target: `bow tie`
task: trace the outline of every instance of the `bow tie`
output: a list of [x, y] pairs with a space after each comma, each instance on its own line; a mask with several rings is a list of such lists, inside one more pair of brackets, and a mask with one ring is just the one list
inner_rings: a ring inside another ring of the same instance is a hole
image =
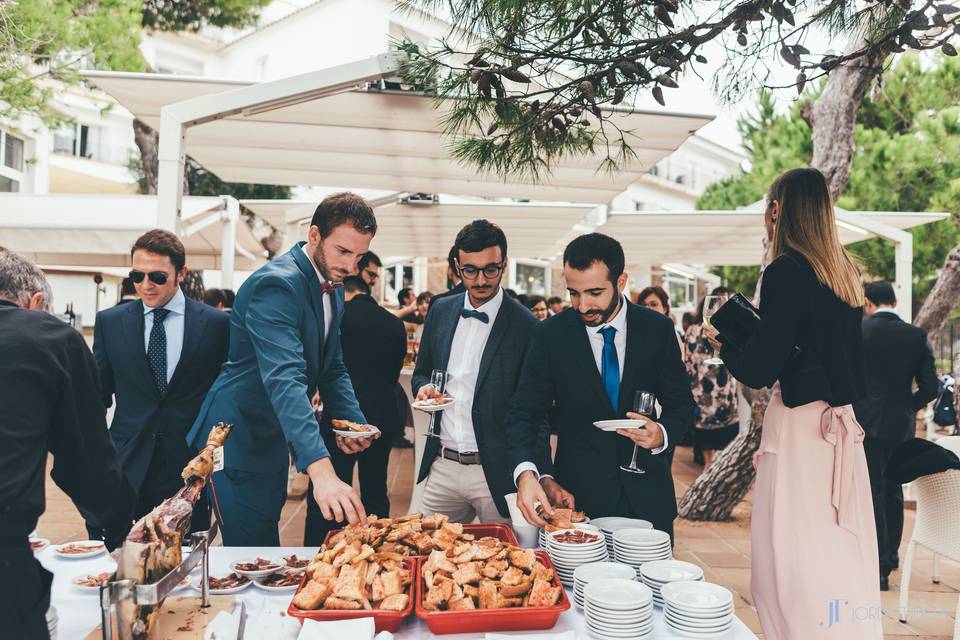
[[342, 282], [335, 282], [325, 281], [321, 284], [322, 292], [325, 294], [329, 294], [336, 290], [336, 289], [341, 288], [344, 286]]
[[486, 324], [490, 321], [487, 313], [465, 308], [461, 308], [460, 313], [461, 317], [466, 318], [472, 318], [480, 321]]

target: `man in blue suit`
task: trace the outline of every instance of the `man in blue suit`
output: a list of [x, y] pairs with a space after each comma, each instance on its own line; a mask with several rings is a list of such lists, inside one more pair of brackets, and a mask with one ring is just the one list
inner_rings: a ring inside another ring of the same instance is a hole
[[[179, 286], [186, 272], [184, 247], [175, 234], [157, 228], [146, 233], [136, 241], [131, 251], [132, 269], [129, 277], [141, 299], [97, 313], [93, 350], [98, 365], [101, 399], [108, 408], [116, 397], [116, 407], [110, 431], [120, 465], [139, 496], [134, 515], [138, 519], [182, 487], [181, 470], [196, 453], [183, 439], [194, 421], [204, 398], [227, 355], [230, 316], [184, 296]], [[193, 528], [199, 531], [210, 526], [207, 502], [201, 501], [194, 510]]]
[[[316, 208], [306, 240], [255, 272], [241, 287], [232, 308], [229, 358], [209, 393], [186, 440], [197, 450], [202, 447], [212, 426], [221, 421], [235, 425], [224, 451], [224, 470], [215, 474], [210, 489], [222, 528], [225, 546], [279, 546], [278, 524], [286, 494], [288, 465], [291, 457], [297, 469], [310, 475], [314, 496], [324, 518], [353, 523], [366, 516], [361, 501], [354, 489], [336, 477], [310, 399], [319, 390], [326, 417], [365, 423], [341, 355], [340, 326], [344, 305], [342, 279], [355, 271], [377, 228], [371, 206], [352, 193], [330, 195]], [[372, 440], [336, 438], [337, 446], [347, 454], [367, 449]]]

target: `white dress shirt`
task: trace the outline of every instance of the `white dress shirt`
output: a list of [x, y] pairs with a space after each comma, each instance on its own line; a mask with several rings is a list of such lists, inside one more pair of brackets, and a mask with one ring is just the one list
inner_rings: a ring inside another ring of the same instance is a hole
[[[627, 315], [626, 308], [627, 302], [625, 297], [617, 314], [606, 323], [598, 326], [590, 326], [584, 325], [597, 368], [602, 377], [602, 356], [604, 344], [604, 338], [601, 331], [608, 326], [612, 327], [616, 330], [614, 336], [614, 345], [617, 352], [620, 378], [622, 383], [625, 362], [627, 338]], [[515, 483], [524, 471], [530, 470], [539, 476], [536, 465], [530, 461], [519, 463], [514, 472]], [[657, 422], [663, 436], [663, 446], [650, 450], [651, 454], [660, 454], [668, 448], [668, 437], [665, 428]], [[621, 389], [621, 393], [626, 392]], [[545, 475], [541, 477], [550, 477]]]
[[876, 309], [874, 315], [881, 313], [885, 313], [893, 315], [899, 318], [899, 314], [895, 308], [891, 307], [881, 307]]
[[[446, 393], [456, 400], [451, 407], [442, 412], [440, 435], [442, 446], [464, 453], [479, 451], [472, 418], [473, 402], [482, 354], [503, 301], [504, 293], [502, 287], [493, 298], [474, 310], [488, 314], [487, 324], [475, 318], [460, 317], [455, 330], [447, 366], [448, 378]], [[464, 293], [464, 309], [473, 309], [469, 299], [469, 293]]]
[[[329, 333], [333, 317], [332, 304], [330, 298], [331, 294], [322, 294], [322, 301], [324, 317], [324, 343]], [[301, 249], [306, 256], [313, 267], [322, 286], [327, 281], [317, 267], [312, 257], [308, 254], [306, 249], [307, 245], [301, 245]]]
[[[182, 353], [184, 334], [186, 301], [183, 292], [178, 288], [173, 298], [162, 307], [169, 311], [164, 321], [164, 327], [166, 335], [166, 347], [167, 383], [171, 380]], [[153, 309], [143, 304], [144, 316], [144, 348], [146, 353], [149, 346], [149, 340], [154, 321]]]

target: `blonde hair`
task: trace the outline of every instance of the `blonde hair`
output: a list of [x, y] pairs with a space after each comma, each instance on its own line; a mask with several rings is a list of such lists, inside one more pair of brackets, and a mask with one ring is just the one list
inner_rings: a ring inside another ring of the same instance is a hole
[[833, 291], [835, 295], [851, 307], [861, 307], [864, 303], [864, 296], [859, 269], [839, 241], [832, 199], [823, 174], [815, 168], [798, 168], [785, 171], [770, 186], [767, 197], [768, 204], [774, 201], [779, 202], [779, 212], [774, 225], [772, 244], [773, 258], [779, 257], [789, 249], [801, 254], [810, 264], [819, 282]]

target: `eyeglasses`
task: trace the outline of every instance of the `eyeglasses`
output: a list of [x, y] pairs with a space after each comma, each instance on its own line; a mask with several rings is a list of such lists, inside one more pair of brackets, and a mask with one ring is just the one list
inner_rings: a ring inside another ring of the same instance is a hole
[[460, 266], [457, 262], [461, 275], [464, 279], [473, 280], [477, 278], [481, 272], [487, 279], [496, 277], [504, 270], [504, 263], [487, 265], [481, 268], [471, 265]]
[[368, 276], [370, 280], [374, 280], [378, 279], [380, 276], [379, 272], [368, 270], [369, 269], [364, 269], [364, 273]]
[[532, 312], [537, 313], [547, 313], [548, 311], [547, 307], [535, 307], [531, 309]]
[[166, 272], [158, 271], [154, 271], [147, 273], [135, 270], [130, 270], [129, 276], [132, 281], [137, 284], [142, 283], [145, 277], [149, 277], [149, 280], [155, 284], [159, 285], [163, 285], [167, 283], [169, 276]]

